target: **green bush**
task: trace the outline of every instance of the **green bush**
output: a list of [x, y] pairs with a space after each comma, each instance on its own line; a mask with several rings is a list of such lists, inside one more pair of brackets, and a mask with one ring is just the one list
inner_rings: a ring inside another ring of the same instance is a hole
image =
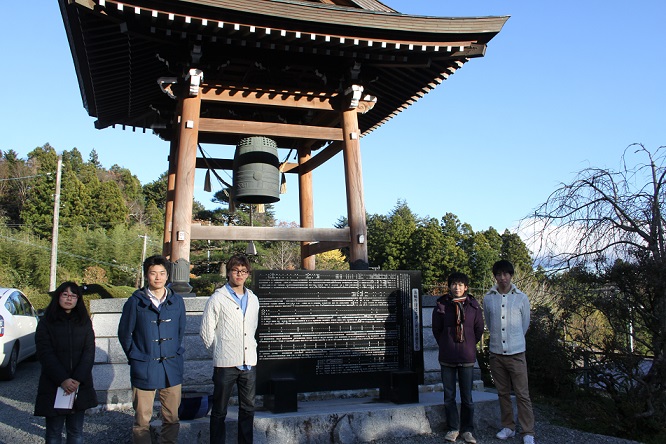
[[136, 289], [128, 286], [116, 286], [109, 284], [85, 284], [83, 294], [90, 299], [98, 299], [121, 298], [129, 298]]
[[226, 278], [220, 274], [214, 273], [216, 274], [205, 274], [197, 278], [190, 279], [190, 285], [193, 287], [192, 292], [199, 296], [209, 296], [218, 288], [226, 283]]
[[489, 335], [487, 331], [485, 331], [481, 341], [477, 346], [477, 360], [481, 373], [482, 380], [485, 386], [490, 387], [494, 387], [494, 381], [493, 381], [489, 366], [489, 358], [490, 354], [489, 349]]
[[[526, 355], [529, 377], [530, 390], [546, 396], [566, 395], [575, 389], [575, 374], [572, 368], [571, 357], [562, 339], [562, 329], [549, 309], [540, 305], [534, 309], [531, 315], [530, 327], [526, 336]], [[489, 336], [486, 332], [477, 352], [477, 358], [481, 371], [483, 383], [487, 386], [495, 386], [489, 367]]]
[[27, 294], [28, 298], [33, 305], [35, 309], [39, 310], [43, 310], [47, 307], [51, 300], [51, 296], [47, 293], [30, 292], [29, 295], [27, 291], [23, 290]]
[[529, 375], [530, 387], [545, 395], [554, 396], [570, 393], [575, 387], [575, 374], [573, 370], [572, 358], [563, 339], [563, 328], [549, 308], [540, 305], [532, 311], [530, 327], [526, 335], [526, 355]]

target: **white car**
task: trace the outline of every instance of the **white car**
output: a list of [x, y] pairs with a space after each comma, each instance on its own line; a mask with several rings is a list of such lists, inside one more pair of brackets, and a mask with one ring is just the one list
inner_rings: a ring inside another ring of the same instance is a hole
[[35, 339], [35, 334], [39, 317], [33, 306], [24, 294], [20, 290], [9, 288], [0, 288], [0, 379], [9, 380], [14, 378], [18, 363], [29, 357], [33, 356], [36, 352]]

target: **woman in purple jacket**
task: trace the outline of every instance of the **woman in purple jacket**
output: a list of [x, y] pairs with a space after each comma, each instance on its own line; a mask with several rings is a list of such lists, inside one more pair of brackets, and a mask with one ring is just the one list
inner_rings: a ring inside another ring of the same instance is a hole
[[[484, 328], [482, 309], [474, 297], [468, 293], [469, 277], [463, 273], [455, 272], [448, 276], [448, 294], [439, 298], [432, 314], [432, 330], [439, 347], [439, 358], [444, 394], [444, 404], [448, 429], [444, 439], [453, 443], [462, 431], [462, 437], [466, 443], [476, 443], [474, 436], [473, 416], [474, 410], [472, 398], [473, 371], [476, 358], [476, 345], [481, 339]], [[456, 401], [456, 378], [459, 386], [461, 402], [461, 412], [459, 417]]]

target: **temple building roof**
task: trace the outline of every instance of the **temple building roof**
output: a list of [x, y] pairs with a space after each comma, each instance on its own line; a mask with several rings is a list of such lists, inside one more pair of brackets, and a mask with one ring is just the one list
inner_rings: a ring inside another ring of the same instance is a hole
[[[372, 110], [359, 115], [359, 127], [363, 135], [374, 130], [421, 98], [470, 60], [485, 54], [487, 44], [502, 28], [508, 16], [463, 18], [418, 16], [402, 14], [376, 0], [126, 0], [59, 0], [77, 74], [84, 107], [95, 119], [97, 128], [119, 125], [152, 130], [166, 140], [171, 140], [177, 103], [173, 96], [178, 81], [192, 68], [201, 69], [204, 78], [201, 117], [236, 122], [257, 121], [266, 123], [339, 127], [339, 114], [326, 107], [300, 106], [299, 101], [334, 103], [349, 85], [362, 85], [365, 99], [374, 102]], [[235, 144], [236, 136], [202, 131], [200, 142]], [[277, 139], [281, 148], [292, 148], [299, 142], [286, 135]], [[323, 136], [312, 148], [322, 147], [327, 137]], [[274, 106], [280, 97], [284, 97], [284, 106]]]

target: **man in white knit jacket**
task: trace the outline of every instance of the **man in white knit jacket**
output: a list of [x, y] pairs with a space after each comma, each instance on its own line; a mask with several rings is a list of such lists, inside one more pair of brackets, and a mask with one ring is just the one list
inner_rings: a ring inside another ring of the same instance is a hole
[[210, 443], [225, 443], [226, 431], [225, 422], [229, 400], [234, 386], [237, 386], [239, 410], [238, 419], [238, 443], [248, 444], [253, 442], [253, 425], [255, 406], [257, 347], [255, 333], [258, 325], [259, 303], [257, 296], [244, 285], [252, 268], [249, 261], [244, 255], [234, 255], [227, 261], [226, 268], [228, 282], [214, 292], [206, 303], [202, 317], [200, 335], [206, 348], [212, 352], [214, 369], [213, 377], [214, 387], [213, 402], [210, 421]]
[[503, 441], [516, 435], [516, 428], [510, 395], [512, 387], [517, 399], [518, 421], [522, 429], [523, 444], [534, 444], [534, 416], [528, 388], [528, 375], [525, 355], [526, 347], [525, 336], [530, 323], [530, 304], [527, 296], [518, 289], [511, 281], [514, 274], [514, 267], [508, 260], [499, 260], [493, 266], [492, 271], [497, 283], [485, 295], [483, 301], [484, 317], [490, 334], [489, 351], [490, 370], [498, 393], [501, 415], [502, 428], [495, 436]]

